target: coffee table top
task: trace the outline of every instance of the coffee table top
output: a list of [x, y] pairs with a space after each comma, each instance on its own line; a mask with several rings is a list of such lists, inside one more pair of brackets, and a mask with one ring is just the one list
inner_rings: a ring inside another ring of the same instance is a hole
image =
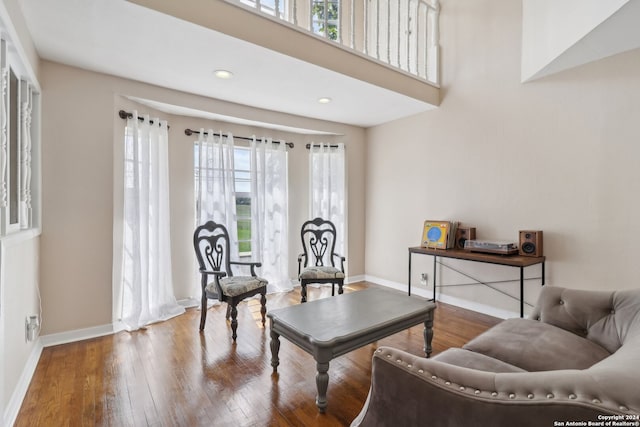
[[420, 297], [410, 296], [397, 291], [378, 289], [368, 289], [326, 298], [270, 311], [267, 316], [271, 318], [272, 326], [276, 325], [279, 330], [287, 330], [299, 337], [303, 337], [317, 347], [330, 346], [350, 339], [355, 336], [361, 336], [373, 331], [386, 329], [405, 322], [416, 324], [435, 308], [436, 304]]

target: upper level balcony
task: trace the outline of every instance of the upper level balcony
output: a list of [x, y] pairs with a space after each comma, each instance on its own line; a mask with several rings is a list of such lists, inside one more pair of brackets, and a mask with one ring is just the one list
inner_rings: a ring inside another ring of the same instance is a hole
[[[440, 104], [439, 73], [439, 0], [180, 0], [127, 0], [133, 3], [274, 52], [274, 63], [263, 64], [265, 72], [275, 72], [275, 60], [280, 54], [346, 77], [360, 85], [351, 92], [351, 111], [372, 103], [359, 95], [367, 91], [366, 87], [378, 88], [368, 93], [391, 94], [391, 101], [379, 101], [376, 110], [397, 110], [398, 114], [386, 114], [377, 119], [356, 118], [352, 120], [326, 116], [331, 120], [368, 126], [430, 109]], [[315, 77], [309, 81], [309, 85], [324, 84]], [[299, 74], [303, 74], [308, 70], [303, 66]]]
[[363, 54], [375, 60], [396, 68], [435, 85], [439, 85], [438, 66], [439, 53], [438, 40], [439, 0], [225, 0], [231, 3], [235, 3], [281, 21], [287, 22], [346, 48], [351, 51]]

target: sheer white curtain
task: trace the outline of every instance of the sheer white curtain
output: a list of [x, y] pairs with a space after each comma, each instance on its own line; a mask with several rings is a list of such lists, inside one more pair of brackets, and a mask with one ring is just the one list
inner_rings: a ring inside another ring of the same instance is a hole
[[336, 240], [336, 252], [345, 257], [345, 234], [346, 230], [345, 221], [345, 148], [343, 143], [335, 144], [313, 143], [310, 148], [309, 162], [310, 202], [310, 210], [311, 218], [320, 217], [332, 221], [336, 228], [337, 233]]
[[252, 219], [251, 236], [252, 260], [263, 262], [260, 275], [269, 281], [268, 292], [281, 292], [291, 290], [292, 285], [288, 272], [288, 192], [287, 169], [287, 155], [285, 142], [274, 144], [270, 138], [257, 142], [255, 136], [251, 144], [251, 212]]
[[196, 178], [196, 225], [200, 225], [212, 220], [225, 226], [228, 230], [231, 242], [231, 251], [230, 255], [232, 259], [238, 259], [238, 246], [235, 183], [234, 148], [234, 140], [232, 134], [223, 135], [221, 131], [216, 136], [211, 128], [206, 132], [201, 128], [196, 147], [196, 161], [199, 166], [197, 170], [199, 174]]
[[134, 110], [132, 117], [128, 119], [125, 132], [124, 207], [123, 240], [121, 274], [121, 299], [122, 303], [121, 318], [126, 330], [135, 330], [148, 324], [171, 318], [184, 312], [184, 308], [177, 304], [173, 291], [172, 278], [169, 212], [168, 155], [168, 143], [167, 122], [154, 119], [152, 125], [147, 115], [140, 121], [137, 114]]

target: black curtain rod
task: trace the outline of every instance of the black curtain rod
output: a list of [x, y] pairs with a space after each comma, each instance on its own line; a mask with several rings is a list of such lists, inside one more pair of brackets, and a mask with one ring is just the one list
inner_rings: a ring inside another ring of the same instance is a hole
[[[123, 110], [119, 110], [118, 114], [121, 119], [125, 119], [133, 118], [133, 114], [129, 112], [127, 112]], [[144, 121], [144, 117], [140, 117], [139, 115], [138, 120], [140, 121]], [[155, 124], [153, 120], [149, 120], [150, 125], [151, 124]], [[167, 126], [167, 130], [168, 129], [171, 127]]]
[[[200, 134], [200, 131], [196, 131], [191, 129], [186, 128], [188, 129], [185, 129], [185, 135], [190, 136], [194, 134]], [[238, 136], [233, 135], [234, 140], [235, 139], [240, 139], [249, 141], [253, 141], [254, 138], [253, 138]], [[286, 146], [290, 148], [294, 148], [294, 143], [290, 142], [285, 142]], [[213, 135], [217, 136], [221, 136], [221, 134], [214, 132]], [[280, 141], [272, 141], [272, 143], [277, 144], [281, 143], [280, 142]], [[204, 131], [203, 133], [204, 135], [208, 135], [208, 131]], [[254, 139], [258, 140], [260, 139], [256, 138]]]
[[[339, 148], [339, 146], [337, 145], [328, 145], [329, 148]], [[306, 144], [306, 148], [309, 149], [311, 148], [311, 144]]]

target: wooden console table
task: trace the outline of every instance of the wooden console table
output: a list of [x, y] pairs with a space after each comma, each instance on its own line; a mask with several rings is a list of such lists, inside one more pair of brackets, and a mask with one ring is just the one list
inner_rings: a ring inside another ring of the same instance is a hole
[[541, 264], [541, 285], [545, 286], [545, 257], [531, 257], [516, 255], [504, 255], [474, 252], [458, 249], [433, 249], [421, 247], [409, 247], [408, 276], [408, 294], [411, 295], [411, 264], [412, 254], [420, 254], [433, 256], [434, 260], [433, 267], [433, 302], [436, 298], [437, 258], [448, 258], [507, 266], [520, 268], [520, 317], [524, 317], [524, 268], [535, 265]]

